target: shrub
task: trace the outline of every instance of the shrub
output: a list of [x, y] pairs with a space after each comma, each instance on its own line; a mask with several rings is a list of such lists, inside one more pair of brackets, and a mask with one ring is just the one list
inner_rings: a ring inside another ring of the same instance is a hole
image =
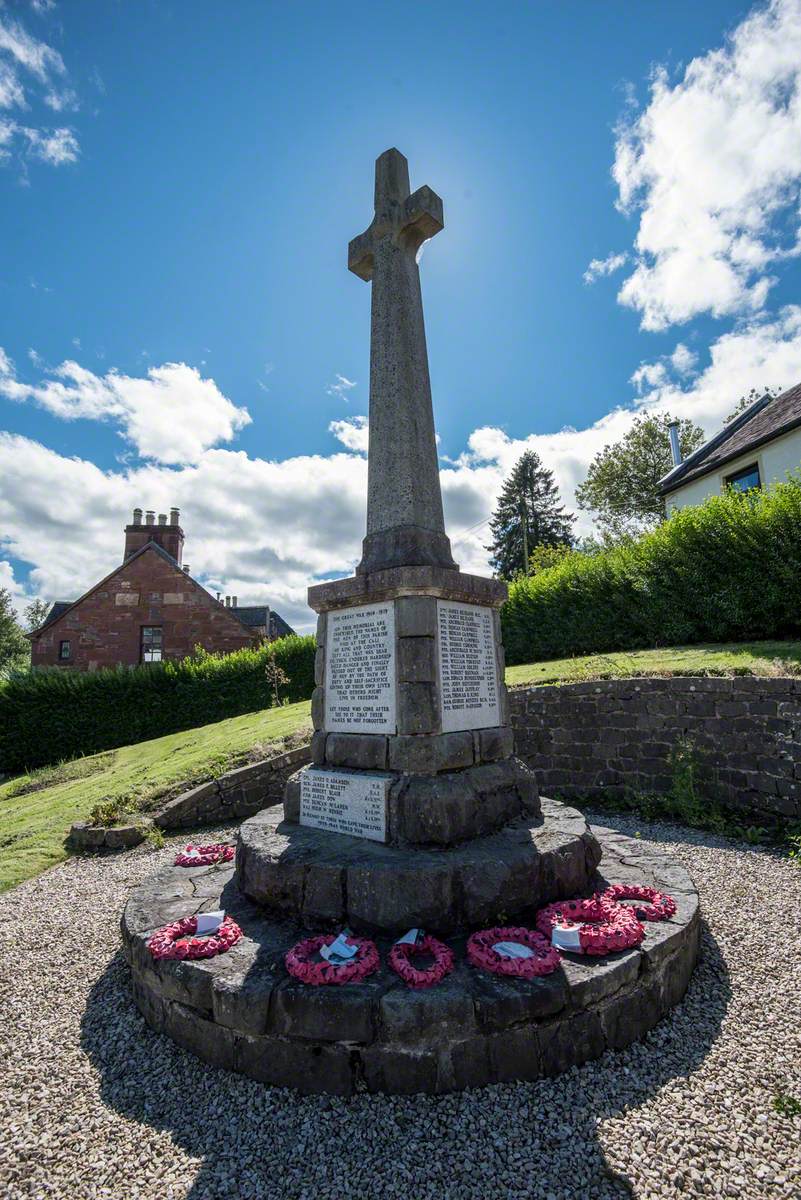
[[210, 654], [198, 648], [193, 656], [181, 661], [80, 673], [54, 668], [16, 675], [0, 685], [0, 772], [12, 773], [91, 754], [268, 707], [272, 701], [264, 670], [270, 657], [282, 668], [290, 682], [282, 688], [282, 699], [294, 701], [310, 698], [314, 683], [315, 638], [293, 635], [266, 645], [225, 655]]
[[653, 532], [590, 556], [574, 550], [552, 567], [513, 583], [502, 616], [507, 661], [511, 664], [577, 655], [709, 641], [755, 640], [797, 635], [801, 625], [801, 484], [793, 479], [767, 492], [729, 493], [675, 513]]

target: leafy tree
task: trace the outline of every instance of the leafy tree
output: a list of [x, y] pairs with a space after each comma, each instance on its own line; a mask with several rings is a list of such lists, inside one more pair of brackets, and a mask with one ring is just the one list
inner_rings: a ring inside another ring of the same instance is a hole
[[518, 461], [503, 486], [497, 507], [490, 521], [493, 542], [487, 548], [491, 553], [491, 564], [497, 575], [508, 579], [526, 571], [529, 552], [539, 547], [571, 546], [572, 542], [572, 525], [575, 519], [559, 502], [559, 494], [552, 471], [543, 466], [538, 455], [532, 451], [526, 451]]
[[43, 624], [51, 606], [48, 601], [38, 598], [30, 602], [25, 609], [25, 627], [27, 632], [31, 632], [37, 629]]
[[17, 621], [15, 611], [12, 605], [10, 592], [4, 588], [0, 588], [0, 677], [5, 677], [14, 670], [25, 668], [30, 660], [30, 651], [28, 642]]
[[[596, 522], [605, 540], [614, 541], [652, 529], [665, 518], [664, 502], [657, 490], [659, 481], [673, 467], [668, 428], [673, 419], [667, 413], [636, 417], [630, 430], [619, 442], [607, 446], [595, 456], [584, 482], [576, 488], [576, 498], [579, 509], [594, 512]], [[704, 432], [690, 420], [680, 420], [678, 431], [682, 456], [686, 457], [705, 441]]]
[[767, 394], [774, 397], [780, 394], [780, 389], [767, 387], [760, 389], [752, 388], [748, 394], [741, 397], [732, 411], [724, 420], [724, 425], [728, 425], [747, 408], [757, 400]]

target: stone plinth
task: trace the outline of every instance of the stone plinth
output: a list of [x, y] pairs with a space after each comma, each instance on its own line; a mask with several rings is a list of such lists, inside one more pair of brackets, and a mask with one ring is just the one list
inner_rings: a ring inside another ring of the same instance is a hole
[[274, 914], [290, 917], [311, 929], [334, 928], [346, 922], [352, 929], [392, 934], [417, 926], [439, 934], [496, 924], [557, 898], [568, 898], [584, 890], [600, 859], [600, 849], [580, 812], [546, 800], [543, 815], [514, 820], [492, 835], [472, 839], [449, 849], [402, 848], [285, 822], [281, 808], [267, 809], [241, 826], [236, 857], [236, 879], [239, 890]]
[[[382, 968], [362, 984], [313, 988], [293, 981], [284, 969], [284, 953], [305, 933], [297, 922], [268, 913], [242, 896], [228, 867], [166, 868], [133, 891], [122, 920], [123, 946], [132, 972], [134, 999], [147, 1022], [214, 1067], [237, 1071], [267, 1084], [347, 1096], [364, 1087], [370, 1092], [439, 1093], [512, 1080], [528, 1080], [559, 1073], [640, 1038], [675, 1006], [685, 993], [696, 958], [699, 933], [698, 899], [691, 879], [682, 866], [646, 844], [595, 828], [590, 835], [604, 849], [602, 874], [587, 878], [587, 891], [616, 882], [643, 883], [669, 891], [677, 899], [677, 914], [669, 921], [648, 923], [641, 947], [595, 959], [565, 953], [555, 974], [534, 980], [504, 980], [466, 965], [463, 936], [447, 939], [456, 956], [456, 968], [440, 985], [417, 993], [407, 988], [387, 966], [389, 939], [377, 938]], [[226, 954], [207, 961], [154, 963], [145, 945], [154, 929], [187, 914], [221, 908], [229, 912], [245, 931], [243, 940]]]

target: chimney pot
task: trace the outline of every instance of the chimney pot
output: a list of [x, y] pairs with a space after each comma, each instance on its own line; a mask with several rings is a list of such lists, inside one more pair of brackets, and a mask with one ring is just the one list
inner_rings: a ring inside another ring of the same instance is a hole
[[152, 510], [147, 510], [145, 517], [145, 521], [146, 525], [150, 526], [155, 524], [155, 514]]
[[238, 597], [236, 596], [232, 596], [232, 607], [236, 608], [238, 603]]
[[158, 517], [158, 524], [166, 527], [167, 521], [167, 515], [161, 512]]
[[141, 508], [134, 508], [133, 513], [133, 524], [138, 525], [142, 525], [142, 512]]
[[229, 595], [225, 595], [225, 605], [226, 607], [230, 607], [230, 599], [231, 599]]
[[170, 525], [178, 525], [180, 517], [180, 510], [177, 508], [170, 508]]
[[668, 428], [673, 466], [676, 467], [682, 463], [682, 456], [679, 438], [679, 420], [669, 422]]
[[189, 564], [185, 564], [182, 569], [183, 569], [184, 573], [189, 574], [190, 572], [190, 568]]

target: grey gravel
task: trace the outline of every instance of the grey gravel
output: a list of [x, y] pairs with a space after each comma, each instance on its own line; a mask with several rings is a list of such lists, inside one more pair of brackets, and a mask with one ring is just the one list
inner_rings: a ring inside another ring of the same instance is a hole
[[121, 907], [130, 888], [172, 855], [177, 839], [161, 852], [141, 847], [117, 857], [72, 859], [0, 898], [0, 1196], [11, 1198], [186, 1200], [357, 1197], [601, 1200], [608, 1197], [693, 1197], [794, 1198], [801, 1196], [801, 1118], [784, 1118], [772, 1109], [776, 1092], [801, 1098], [798, 917], [801, 906], [801, 870], [789, 860], [705, 834], [604, 815], [599, 822], [657, 842], [683, 861], [696, 879], [706, 920], [702, 956], [686, 1000], [641, 1043], [550, 1081], [494, 1087], [442, 1098], [358, 1096], [354, 1099], [305, 1098], [209, 1068], [147, 1028], [130, 999], [117, 929]]

